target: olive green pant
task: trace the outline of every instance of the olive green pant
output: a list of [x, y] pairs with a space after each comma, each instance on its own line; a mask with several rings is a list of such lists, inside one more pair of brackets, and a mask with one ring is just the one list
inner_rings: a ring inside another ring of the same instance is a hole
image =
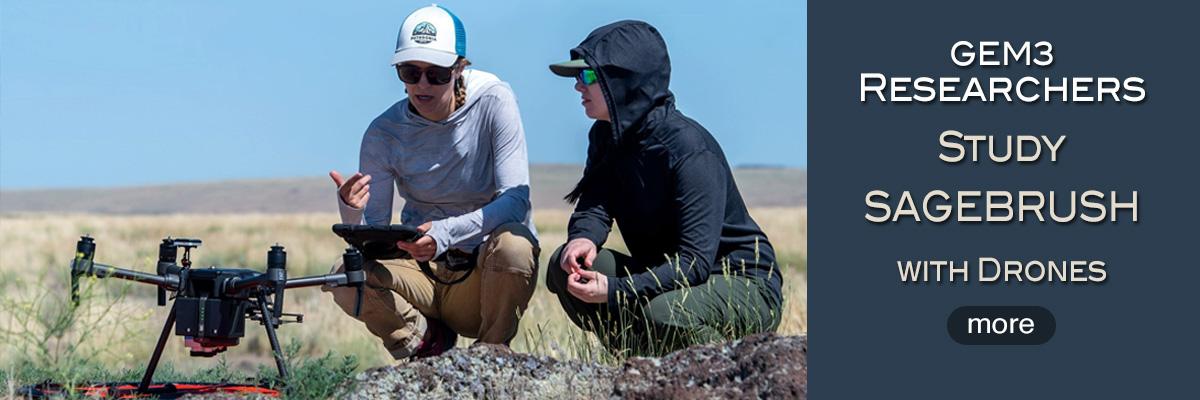
[[[712, 274], [704, 284], [669, 291], [651, 298], [619, 303], [619, 307], [609, 308], [607, 304], [585, 303], [567, 291], [567, 272], [560, 267], [560, 254], [564, 247], [559, 247], [552, 256], [546, 272], [546, 285], [557, 297], [571, 321], [582, 329], [593, 332], [610, 350], [637, 355], [660, 355], [696, 344], [707, 343], [742, 337], [749, 334], [774, 331], [780, 323], [782, 304], [762, 279], [734, 274]], [[609, 277], [610, 281], [645, 271], [646, 267], [638, 268], [630, 256], [607, 249], [601, 249], [590, 268]]]
[[[364, 262], [366, 280], [360, 315], [355, 318], [363, 322], [371, 333], [380, 338], [386, 348], [395, 359], [407, 358], [418, 348], [427, 329], [427, 317], [440, 320], [457, 333], [484, 343], [507, 344], [516, 335], [519, 321], [536, 287], [538, 249], [534, 238], [528, 228], [518, 222], [501, 226], [491, 233], [488, 240], [481, 245], [475, 267], [468, 278], [457, 284], [447, 285], [436, 282], [423, 273], [414, 259], [375, 260]], [[331, 293], [335, 301], [347, 314], [353, 316], [357, 291], [351, 287], [323, 288]], [[452, 282], [465, 273], [447, 270], [446, 263], [430, 261], [428, 266], [441, 281]], [[332, 269], [337, 272], [343, 271], [340, 260]]]

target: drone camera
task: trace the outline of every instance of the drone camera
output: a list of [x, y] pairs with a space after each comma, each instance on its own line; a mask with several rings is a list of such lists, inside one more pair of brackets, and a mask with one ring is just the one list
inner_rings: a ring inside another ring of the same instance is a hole
[[190, 350], [189, 355], [195, 357], [212, 357], [227, 350], [230, 347], [238, 345], [238, 338], [190, 337], [185, 337], [185, 345]]

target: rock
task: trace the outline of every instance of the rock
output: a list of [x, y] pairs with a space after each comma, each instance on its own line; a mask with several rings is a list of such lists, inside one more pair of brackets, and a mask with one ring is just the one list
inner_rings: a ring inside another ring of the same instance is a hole
[[452, 349], [441, 356], [366, 371], [358, 375], [354, 389], [336, 397], [356, 399], [405, 398], [537, 398], [566, 399], [603, 397], [638, 399], [712, 398], [805, 398], [807, 393], [807, 336], [777, 336], [773, 334], [760, 334], [731, 342], [693, 347], [675, 352], [661, 358], [631, 358], [619, 367], [573, 361], [559, 361], [543, 356], [514, 353], [502, 346], [478, 344], [466, 349]]
[[478, 344], [466, 349], [455, 348], [440, 356], [366, 371], [356, 377], [357, 385], [351, 392], [342, 394], [337, 398], [360, 399], [402, 398], [454, 399], [469, 398], [541, 398], [564, 399], [607, 397], [611, 392], [615, 368], [590, 363], [557, 361], [548, 357], [514, 353], [502, 346]]
[[759, 334], [728, 343], [692, 347], [672, 353], [660, 359], [642, 358], [638, 357], [627, 360], [622, 368], [623, 373], [616, 377], [611, 396], [630, 399], [719, 398], [805, 398], [807, 393], [807, 336], [782, 337], [771, 334]]

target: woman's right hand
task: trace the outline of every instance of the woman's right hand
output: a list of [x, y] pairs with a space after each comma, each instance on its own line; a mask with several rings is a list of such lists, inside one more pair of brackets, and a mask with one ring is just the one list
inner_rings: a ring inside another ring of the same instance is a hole
[[365, 175], [359, 171], [348, 179], [345, 179], [335, 170], [328, 173], [337, 187], [339, 196], [342, 202], [353, 208], [360, 209], [364, 208], [370, 196], [369, 189], [370, 175]]
[[591, 268], [593, 262], [597, 255], [597, 247], [590, 239], [584, 238], [576, 238], [567, 243], [560, 257], [560, 267], [569, 274], [582, 272], [581, 266], [585, 266]]

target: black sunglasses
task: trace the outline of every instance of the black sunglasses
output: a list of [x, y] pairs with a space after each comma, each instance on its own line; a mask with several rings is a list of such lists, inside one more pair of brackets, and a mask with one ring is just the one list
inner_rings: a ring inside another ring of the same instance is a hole
[[423, 74], [430, 85], [443, 85], [448, 83], [452, 80], [454, 68], [457, 64], [450, 67], [431, 66], [427, 68], [423, 68], [409, 64], [400, 64], [397, 68], [397, 72], [400, 80], [408, 84], [418, 84]]

